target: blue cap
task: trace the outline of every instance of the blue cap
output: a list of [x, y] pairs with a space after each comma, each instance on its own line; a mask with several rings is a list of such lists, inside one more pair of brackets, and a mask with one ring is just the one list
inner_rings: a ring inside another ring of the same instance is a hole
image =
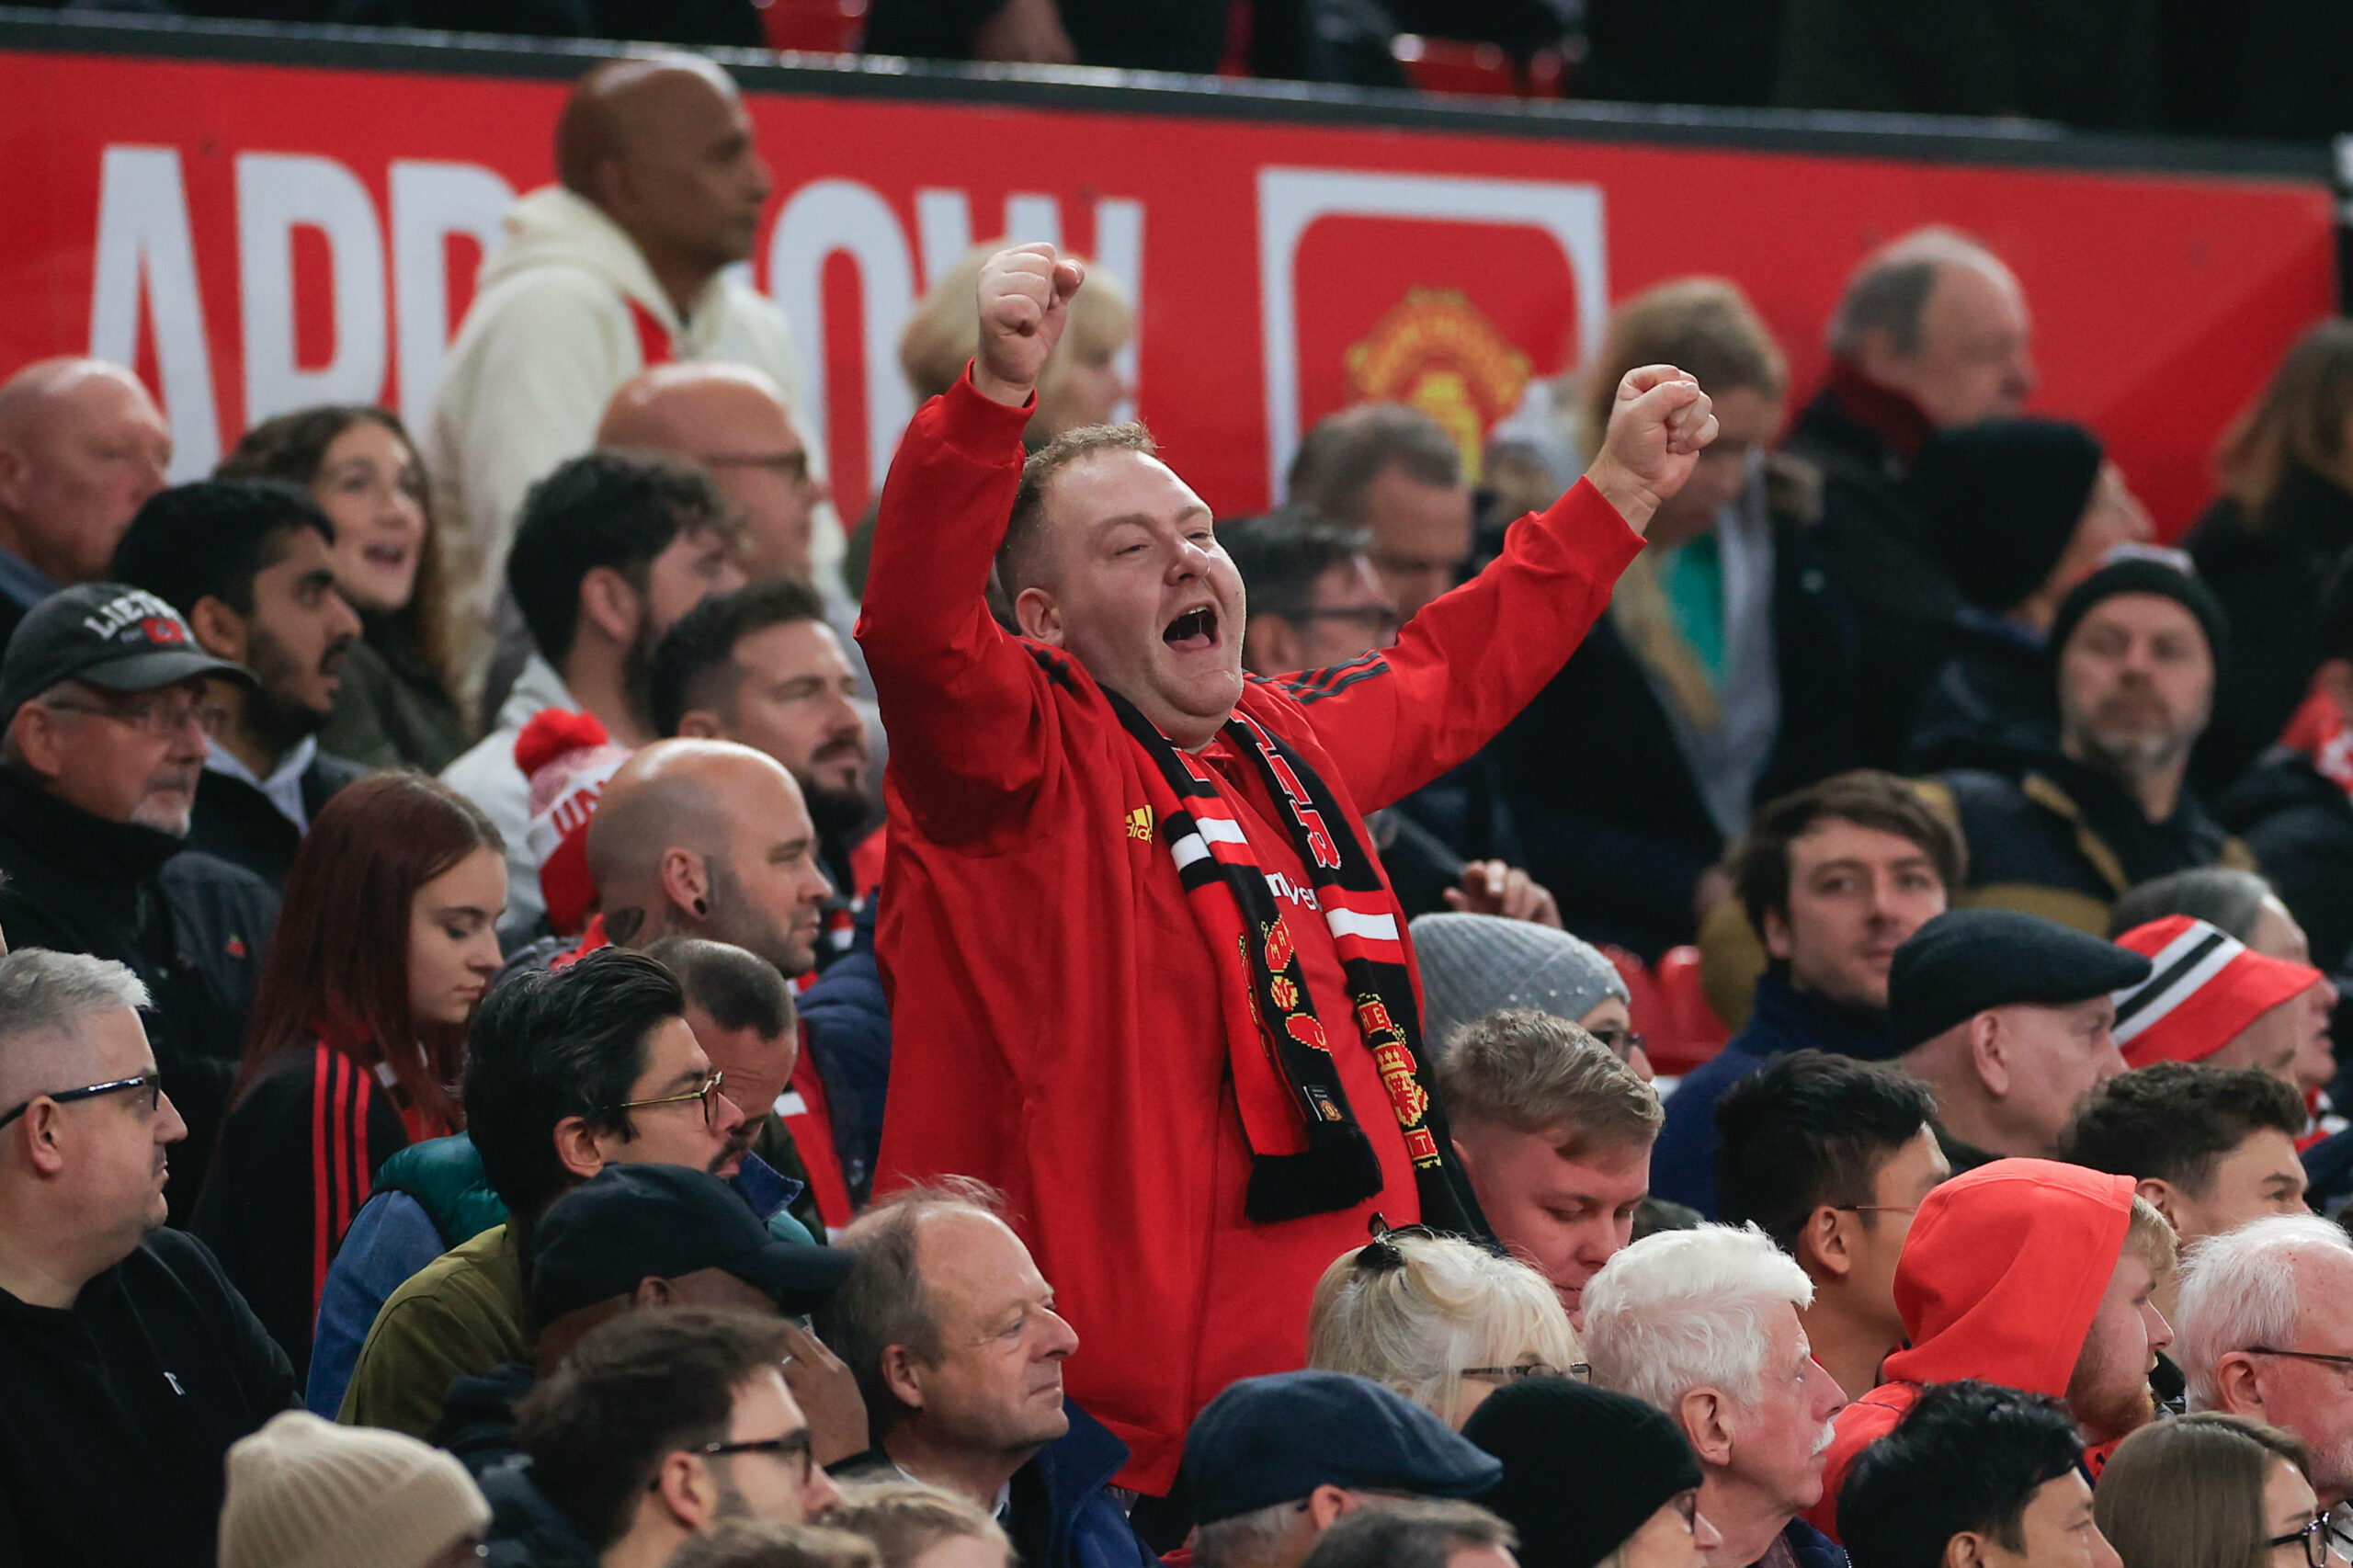
[[1306, 1496], [1319, 1486], [1447, 1498], [1473, 1497], [1496, 1484], [1504, 1466], [1431, 1414], [1370, 1381], [1337, 1372], [1300, 1370], [1243, 1380], [1231, 1385], [1199, 1415], [1187, 1436], [1182, 1464], [1197, 1522], [1203, 1525]]

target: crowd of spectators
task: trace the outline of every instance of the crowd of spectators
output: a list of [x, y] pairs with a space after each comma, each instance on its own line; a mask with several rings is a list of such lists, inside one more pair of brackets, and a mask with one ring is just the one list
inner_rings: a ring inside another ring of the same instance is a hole
[[[917, 312], [903, 357], [924, 402], [871, 515], [846, 535], [798, 424], [776, 308], [730, 279], [768, 181], [730, 79], [701, 59], [652, 55], [592, 70], [556, 128], [558, 184], [521, 199], [418, 444], [382, 409], [323, 406], [257, 426], [209, 480], [165, 488], [166, 425], [123, 368], [44, 361], [0, 382], [0, 1561], [44, 1564], [939, 1568], [2329, 1568], [2353, 1494], [2353, 1154], [2330, 1030], [2353, 928], [2353, 438], [2341, 324], [2315, 325], [2219, 449], [2220, 498], [2182, 551], [2164, 549], [2095, 431], [2032, 416], [2031, 312], [2000, 258], [1950, 230], [1920, 230], [1866, 259], [1825, 329], [1833, 368], [1806, 390], [1733, 282], [1686, 278], [1625, 301], [1583, 382], [1550, 387], [1496, 437], [1488, 492], [1427, 415], [1367, 403], [1311, 430], [1275, 510], [1221, 522], [1118, 409], [1133, 301], [1054, 246], [983, 247]], [[1662, 1076], [1660, 960], [1682, 960], [1731, 1038]], [[1531, 492], [1529, 516], [1487, 527], [1506, 483]]]

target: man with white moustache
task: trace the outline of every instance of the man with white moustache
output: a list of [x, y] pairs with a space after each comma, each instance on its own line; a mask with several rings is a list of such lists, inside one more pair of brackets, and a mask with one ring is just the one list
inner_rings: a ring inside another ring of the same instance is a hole
[[1832, 1418], [1846, 1402], [1836, 1381], [1813, 1358], [1800, 1313], [1813, 1298], [1813, 1284], [1802, 1268], [1757, 1228], [1711, 1224], [1647, 1237], [1615, 1255], [1585, 1289], [1584, 1342], [1595, 1384], [1642, 1398], [1666, 1412], [1689, 1439], [1703, 1473], [1697, 1507], [1722, 1537], [1715, 1549], [1702, 1553], [1705, 1568], [1832, 1568], [1845, 1561], [1837, 1548], [1798, 1516], [1820, 1500]]

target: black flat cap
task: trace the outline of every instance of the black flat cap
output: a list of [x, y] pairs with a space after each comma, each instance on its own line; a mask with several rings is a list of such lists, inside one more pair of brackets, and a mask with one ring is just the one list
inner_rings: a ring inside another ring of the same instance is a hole
[[2057, 922], [2018, 911], [1988, 908], [1950, 911], [1924, 923], [1893, 954], [1889, 977], [1889, 1014], [1892, 1038], [1897, 1051], [1907, 1051], [1987, 1008], [2015, 1005], [2063, 1006], [2084, 1002], [2140, 983], [2150, 971], [2147, 959]]
[[1464, 1435], [1503, 1462], [1506, 1476], [1481, 1502], [1512, 1525], [1519, 1539], [1518, 1560], [1529, 1568], [1590, 1568], [1611, 1556], [1665, 1505], [1701, 1483], [1701, 1471], [1683, 1433], [1665, 1415], [1639, 1399], [1559, 1378], [1532, 1378], [1511, 1383], [1482, 1402], [1465, 1423]]
[[815, 1312], [847, 1277], [853, 1260], [847, 1251], [778, 1240], [730, 1184], [704, 1171], [678, 1165], [636, 1164], [611, 1165], [557, 1200], [532, 1230], [530, 1290], [533, 1310], [540, 1323], [633, 1290], [644, 1278], [676, 1278], [708, 1269], [722, 1269], [766, 1293], [788, 1314]]
[[1200, 1525], [1305, 1497], [1320, 1485], [1443, 1498], [1475, 1497], [1500, 1480], [1504, 1465], [1432, 1415], [1388, 1389], [1348, 1374], [1302, 1369], [1233, 1382], [1199, 1415], [1186, 1437], [1183, 1467]]

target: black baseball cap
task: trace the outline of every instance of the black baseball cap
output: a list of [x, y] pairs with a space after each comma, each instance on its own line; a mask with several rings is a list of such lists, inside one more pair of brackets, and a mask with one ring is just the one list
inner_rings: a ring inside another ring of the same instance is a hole
[[847, 1276], [853, 1258], [844, 1250], [777, 1240], [730, 1184], [704, 1171], [680, 1165], [634, 1164], [612, 1165], [555, 1201], [535, 1227], [531, 1238], [531, 1303], [540, 1323], [631, 1291], [646, 1278], [675, 1278], [709, 1268], [722, 1269], [771, 1296], [784, 1313], [803, 1314], [820, 1308]]
[[46, 597], [25, 615], [0, 656], [0, 726], [4, 726], [24, 703], [63, 680], [76, 679], [114, 691], [139, 692], [199, 676], [227, 678], [252, 687], [256, 680], [244, 667], [208, 653], [198, 644], [183, 617], [165, 600], [144, 590], [117, 584], [93, 583], [65, 588]]
[[1369, 1380], [1334, 1371], [1298, 1370], [1241, 1380], [1218, 1395], [1196, 1418], [1187, 1436], [1182, 1466], [1194, 1505], [1195, 1522], [1205, 1524], [1305, 1497], [1321, 1485], [1438, 1498], [1467, 1498], [1488, 1491], [1503, 1476], [1504, 1465], [1424, 1409]]

